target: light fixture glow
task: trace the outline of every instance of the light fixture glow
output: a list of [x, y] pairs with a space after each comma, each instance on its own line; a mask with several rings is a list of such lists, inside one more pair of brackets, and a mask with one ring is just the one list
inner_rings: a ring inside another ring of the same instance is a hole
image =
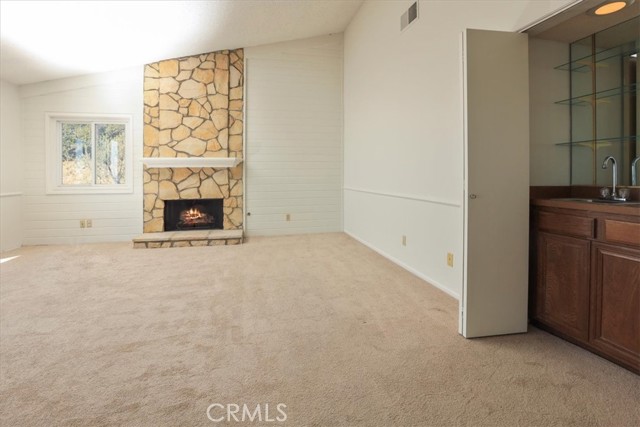
[[587, 14], [595, 16], [603, 16], [611, 14], [617, 12], [634, 3], [636, 0], [607, 0], [599, 5], [587, 11]]
[[614, 1], [616, 2], [607, 3], [597, 8], [594, 12], [598, 16], [611, 14], [616, 12], [626, 7], [626, 2], [622, 1]]

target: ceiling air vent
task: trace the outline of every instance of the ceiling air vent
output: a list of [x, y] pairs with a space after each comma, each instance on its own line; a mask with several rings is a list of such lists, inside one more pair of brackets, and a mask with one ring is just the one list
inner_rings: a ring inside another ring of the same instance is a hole
[[418, 18], [418, 3], [415, 1], [401, 17], [401, 32], [405, 29], [413, 22]]

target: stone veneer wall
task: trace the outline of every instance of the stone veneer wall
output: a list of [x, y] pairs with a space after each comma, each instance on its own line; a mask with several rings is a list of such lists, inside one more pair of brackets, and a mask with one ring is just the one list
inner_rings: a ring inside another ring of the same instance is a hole
[[[237, 49], [162, 61], [146, 65], [144, 75], [144, 157], [243, 157], [243, 92], [244, 76], [243, 49]], [[224, 218], [224, 229], [241, 229], [243, 224], [243, 163], [236, 167], [219, 169], [205, 168], [144, 168], [144, 233], [164, 231], [164, 200], [203, 198], [223, 198]]]

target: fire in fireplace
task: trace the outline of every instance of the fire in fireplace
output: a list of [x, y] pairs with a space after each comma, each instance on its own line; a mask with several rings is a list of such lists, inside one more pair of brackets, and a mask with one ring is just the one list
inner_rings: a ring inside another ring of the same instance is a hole
[[164, 216], [164, 230], [167, 231], [204, 229], [223, 229], [223, 199], [188, 199], [186, 200], [169, 200], [165, 201]]

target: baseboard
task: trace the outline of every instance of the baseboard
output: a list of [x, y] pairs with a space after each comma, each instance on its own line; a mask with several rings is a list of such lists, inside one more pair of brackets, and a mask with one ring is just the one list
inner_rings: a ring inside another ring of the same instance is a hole
[[356, 236], [352, 233], [344, 229], [344, 233], [348, 235], [354, 239], [392, 262], [406, 270], [440, 290], [459, 301], [460, 301], [460, 296], [436, 281], [406, 264], [394, 257], [377, 248], [370, 243]]

